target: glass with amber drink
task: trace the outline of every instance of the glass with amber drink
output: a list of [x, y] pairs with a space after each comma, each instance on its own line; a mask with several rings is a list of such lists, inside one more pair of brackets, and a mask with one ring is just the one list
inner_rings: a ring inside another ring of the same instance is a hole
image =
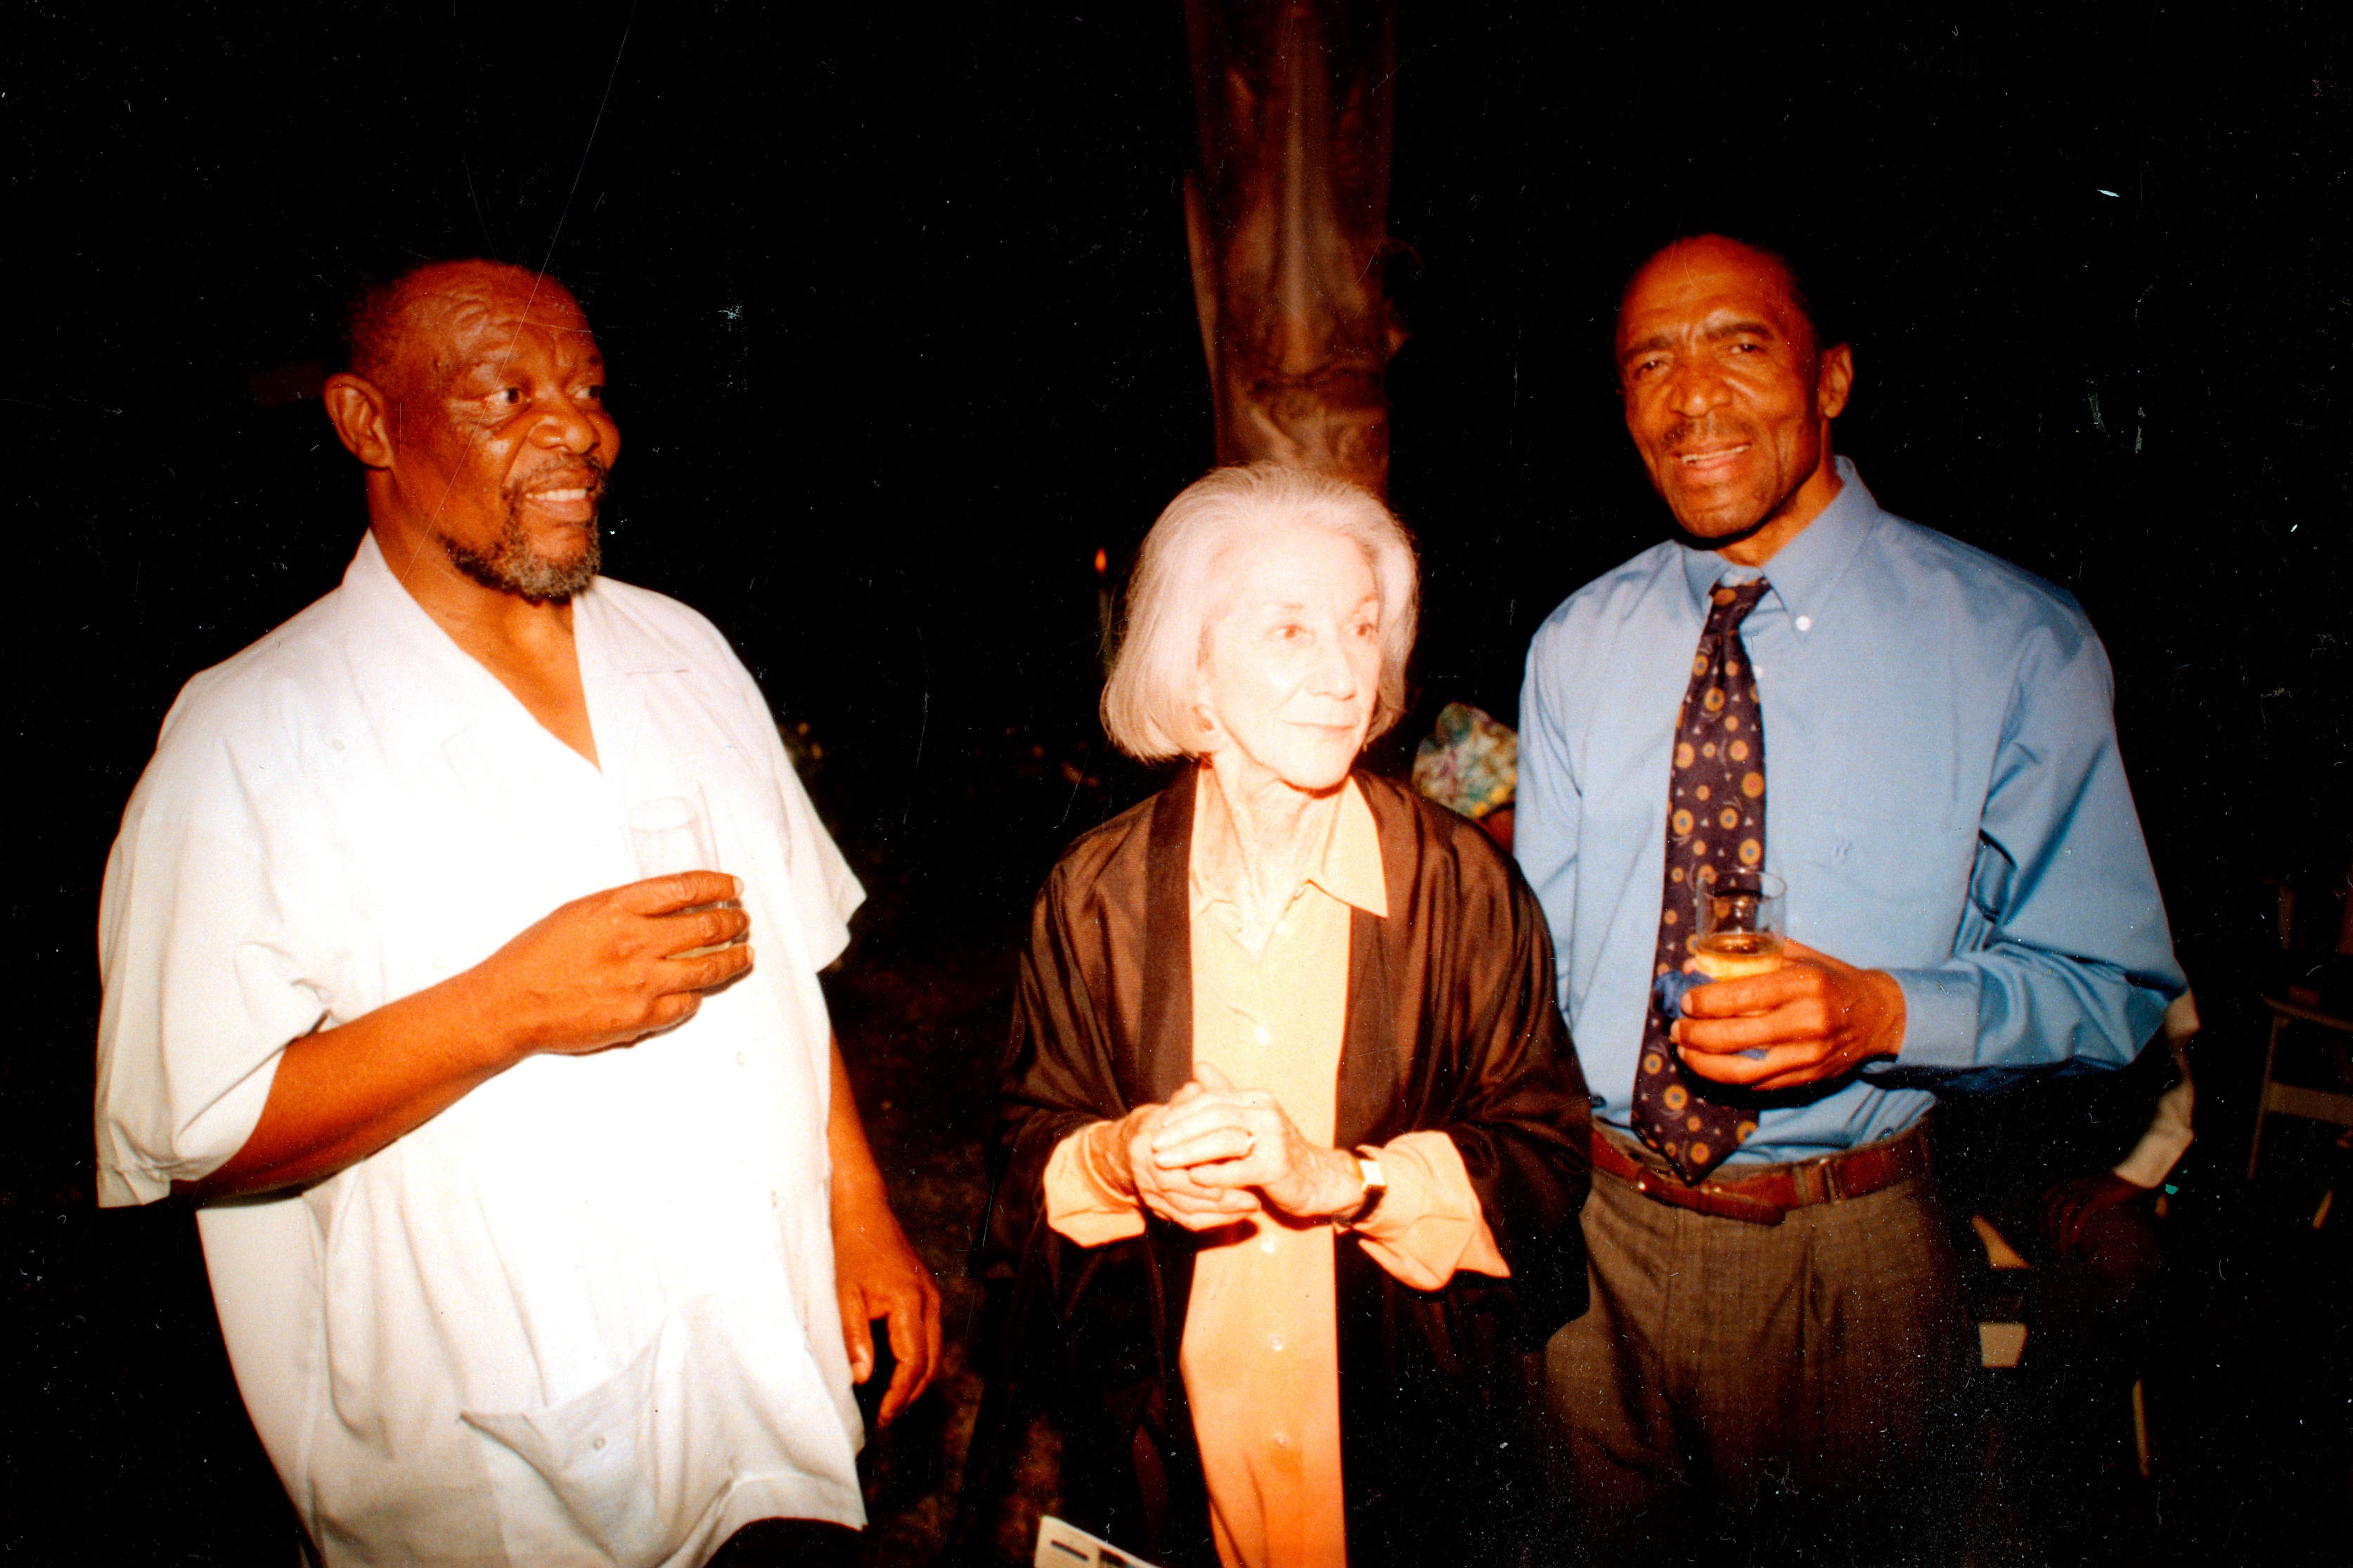
[[1745, 978], [1778, 971], [1784, 963], [1786, 885], [1779, 877], [1759, 872], [1738, 870], [1722, 873], [1701, 885], [1697, 893], [1695, 931], [1690, 944], [1696, 969], [1712, 981]]

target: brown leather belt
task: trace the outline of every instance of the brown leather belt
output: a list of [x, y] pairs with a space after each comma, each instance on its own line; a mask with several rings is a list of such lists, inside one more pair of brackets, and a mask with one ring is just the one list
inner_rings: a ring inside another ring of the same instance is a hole
[[1770, 1166], [1753, 1175], [1727, 1177], [1718, 1173], [1692, 1186], [1672, 1172], [1643, 1163], [1597, 1124], [1592, 1134], [1593, 1166], [1633, 1186], [1641, 1194], [1662, 1205], [1753, 1224], [1778, 1225], [1790, 1209], [1859, 1197], [1928, 1173], [1929, 1160], [1924, 1127], [1916, 1126], [1895, 1137], [1835, 1155], [1788, 1164]]

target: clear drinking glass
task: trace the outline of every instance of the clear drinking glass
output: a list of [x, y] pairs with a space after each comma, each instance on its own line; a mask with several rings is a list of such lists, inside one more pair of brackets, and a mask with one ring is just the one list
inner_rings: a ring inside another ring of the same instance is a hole
[[[632, 851], [641, 877], [651, 878], [697, 870], [721, 870], [701, 788], [691, 781], [681, 787], [684, 793], [651, 797], [634, 803], [627, 812], [627, 824]], [[721, 950], [714, 946], [688, 949], [672, 956], [691, 959]]]
[[1781, 879], [1770, 874], [1739, 870], [1721, 873], [1699, 888], [1695, 928], [1691, 946], [1697, 969], [1712, 981], [1748, 977], [1776, 971], [1784, 964], [1786, 886]]
[[633, 804], [628, 810], [628, 828], [632, 852], [641, 877], [649, 879], [690, 870], [721, 870], [699, 785], [690, 783], [681, 787], [688, 792], [652, 797]]

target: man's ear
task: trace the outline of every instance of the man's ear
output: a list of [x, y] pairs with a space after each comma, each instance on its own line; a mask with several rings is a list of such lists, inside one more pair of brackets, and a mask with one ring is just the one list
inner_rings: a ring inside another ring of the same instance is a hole
[[1817, 386], [1818, 409], [1822, 418], [1834, 419], [1841, 415], [1848, 402], [1854, 376], [1853, 362], [1851, 345], [1841, 343], [1822, 351], [1819, 362]]
[[381, 469], [391, 468], [394, 457], [389, 402], [382, 391], [365, 378], [348, 373], [340, 373], [328, 377], [322, 395], [327, 414], [342, 444], [368, 468]]

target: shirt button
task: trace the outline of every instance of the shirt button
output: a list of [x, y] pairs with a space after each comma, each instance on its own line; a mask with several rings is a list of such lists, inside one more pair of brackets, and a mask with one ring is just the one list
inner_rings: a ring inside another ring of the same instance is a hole
[[1810, 631], [1813, 623], [1811, 616], [1805, 615], [1799, 615], [1794, 618], [1793, 625], [1799, 632], [1802, 633]]
[[1272, 1435], [1271, 1439], [1273, 1446], [1279, 1448], [1286, 1448], [1289, 1445], [1288, 1436], [1279, 1432]]
[[1261, 1238], [1259, 1244], [1260, 1249], [1262, 1253], [1271, 1255], [1277, 1251], [1277, 1242], [1273, 1235], [1267, 1235]]
[[742, 1051], [738, 1051], [735, 1056], [736, 1064], [740, 1067], [746, 1065], [746, 1054]]
[[1268, 1342], [1270, 1350], [1276, 1352], [1282, 1352], [1285, 1348], [1285, 1341], [1281, 1334], [1270, 1335]]

